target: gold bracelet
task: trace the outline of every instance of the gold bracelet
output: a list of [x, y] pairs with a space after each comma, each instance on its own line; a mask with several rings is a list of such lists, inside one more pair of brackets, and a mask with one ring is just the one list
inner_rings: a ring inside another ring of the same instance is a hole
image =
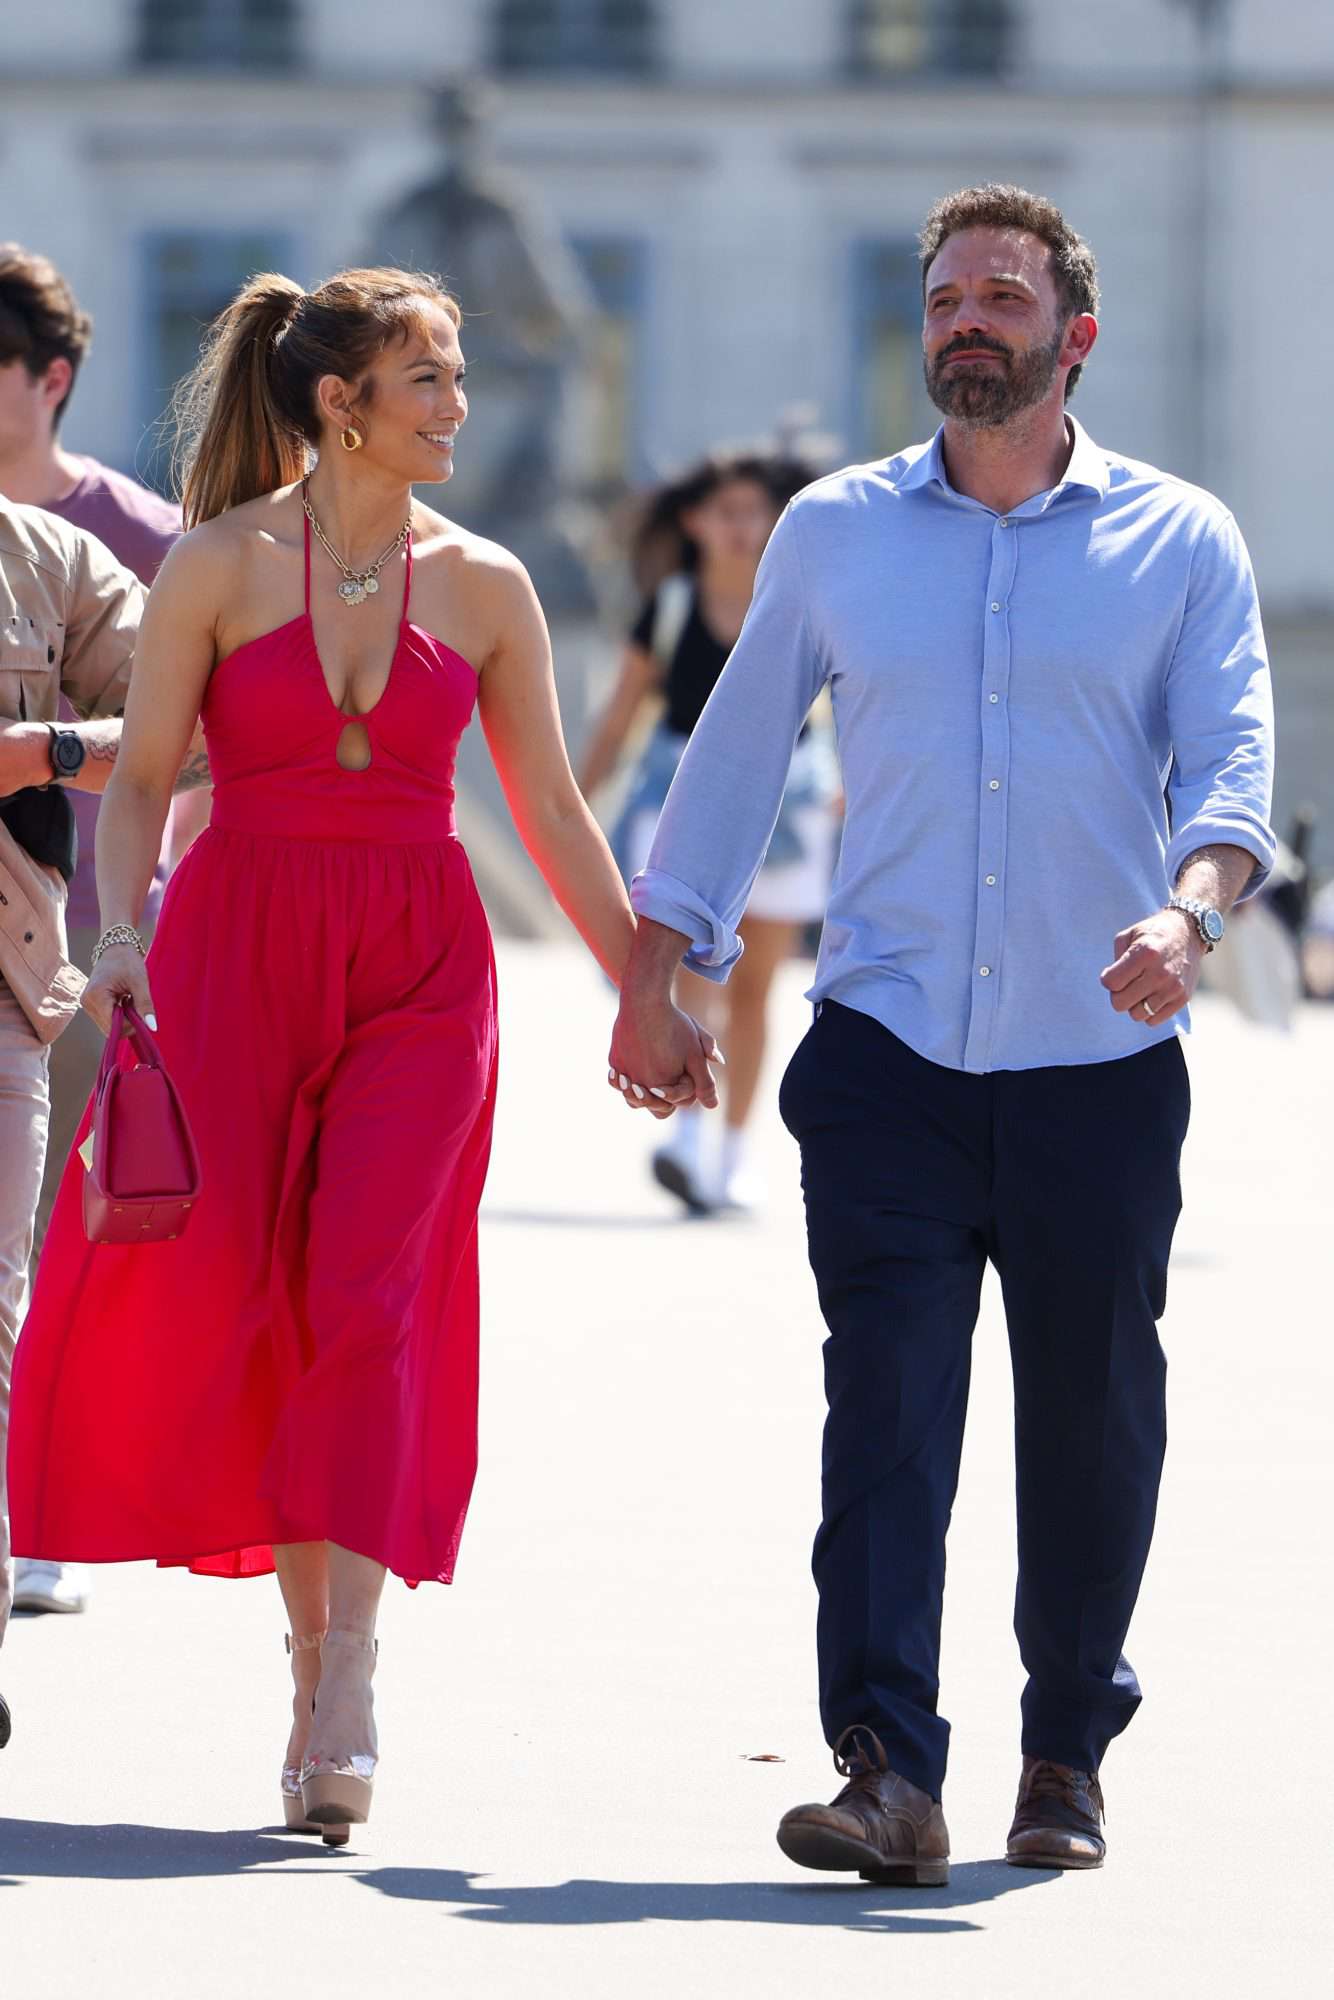
[[133, 944], [142, 958], [146, 958], [146, 948], [137, 930], [129, 924], [121, 923], [110, 926], [102, 932], [92, 953], [91, 967], [95, 968], [100, 958], [107, 949], [116, 944]]

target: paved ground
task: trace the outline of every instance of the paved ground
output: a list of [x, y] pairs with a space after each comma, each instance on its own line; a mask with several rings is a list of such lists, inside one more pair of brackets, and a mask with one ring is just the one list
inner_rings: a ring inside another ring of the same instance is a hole
[[[1250, 1033], [1216, 1002], [1192, 1041], [1197, 1110], [1169, 1320], [1173, 1436], [1157, 1546], [1131, 1649], [1148, 1693], [1140, 1719], [1107, 1761], [1112, 1859], [1102, 1875], [1062, 1878], [998, 1865], [1016, 1778], [1017, 1662], [1009, 1629], [1013, 1542], [1006, 1358], [994, 1291], [979, 1326], [973, 1410], [951, 1552], [944, 1704], [956, 1727], [947, 1802], [956, 1859], [948, 1890], [886, 1891], [801, 1874], [772, 1844], [779, 1811], [834, 1781], [815, 1718], [808, 1549], [817, 1500], [820, 1332], [804, 1258], [794, 1153], [770, 1110], [762, 1137], [774, 1198], [762, 1224], [682, 1224], [640, 1169], [647, 1132], [600, 1089], [607, 1000], [573, 952], [512, 946], [501, 957], [508, 1026], [501, 1119], [486, 1221], [484, 1467], [455, 1591], [389, 1589], [382, 1625], [382, 1774], [373, 1826], [338, 1857], [273, 1826], [286, 1694], [275, 1587], [196, 1580], [135, 1566], [103, 1574], [85, 1620], [18, 1620], [2, 1660], [17, 1733], [0, 1762], [0, 1988], [6, 1996], [397, 1994], [644, 1996], [927, 1992], [958, 1996], [1314, 1994], [1328, 1989], [1330, 1696], [1330, 1190], [1334, 1183], [1334, 1011], [1308, 1017], [1289, 1040]], [[789, 1044], [805, 1020], [794, 975], [779, 1010]]]

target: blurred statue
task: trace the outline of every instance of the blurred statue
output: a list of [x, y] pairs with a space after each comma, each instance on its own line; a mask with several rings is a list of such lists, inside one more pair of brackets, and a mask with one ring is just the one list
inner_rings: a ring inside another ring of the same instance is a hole
[[571, 439], [586, 428], [568, 421], [588, 323], [595, 309], [567, 247], [525, 204], [521, 192], [487, 164], [483, 97], [477, 86], [450, 83], [432, 93], [432, 124], [441, 144], [442, 169], [389, 209], [375, 226], [374, 260], [436, 272], [459, 300], [464, 313], [462, 341], [470, 372], [471, 407], [450, 486], [449, 509], [463, 524], [512, 546], [526, 563], [549, 610], [586, 610], [593, 598], [581, 563], [559, 525], [559, 502], [580, 480], [581, 466], [572, 460]]

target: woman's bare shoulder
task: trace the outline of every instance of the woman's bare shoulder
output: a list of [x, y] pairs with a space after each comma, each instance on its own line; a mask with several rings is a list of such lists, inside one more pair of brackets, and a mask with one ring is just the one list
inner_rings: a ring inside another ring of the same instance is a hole
[[518, 557], [498, 543], [470, 531], [425, 507], [414, 513], [414, 557], [424, 584], [420, 599], [427, 623], [465, 656], [479, 673], [494, 657], [518, 644], [541, 647], [543, 624], [541, 609], [528, 573]]
[[188, 592], [197, 598], [200, 608], [214, 608], [248, 587], [275, 549], [286, 548], [300, 539], [300, 507], [293, 488], [286, 488], [240, 504], [194, 527], [176, 542], [163, 564], [155, 588], [161, 596]]
[[185, 533], [174, 546], [169, 558], [176, 566], [200, 574], [212, 567], [236, 564], [264, 548], [300, 539], [301, 511], [296, 487], [285, 487], [230, 508]]
[[270, 600], [287, 602], [293, 549], [300, 547], [300, 500], [291, 486], [232, 507], [181, 536], [159, 571], [149, 599], [181, 629], [208, 630], [220, 655], [237, 644], [233, 627], [241, 607], [262, 631], [274, 621]]
[[414, 508], [414, 557], [449, 571], [453, 580], [475, 582], [480, 585], [506, 578], [527, 583], [527, 573], [518, 557], [498, 543], [464, 528], [432, 509], [417, 503]]

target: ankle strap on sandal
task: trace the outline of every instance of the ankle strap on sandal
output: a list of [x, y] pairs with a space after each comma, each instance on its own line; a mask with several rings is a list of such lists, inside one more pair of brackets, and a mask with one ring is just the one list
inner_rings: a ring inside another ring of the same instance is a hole
[[323, 1637], [325, 1645], [339, 1646], [356, 1650], [368, 1651], [378, 1656], [378, 1639], [351, 1628], [331, 1628]]
[[285, 1649], [288, 1655], [308, 1650], [319, 1649], [328, 1635], [324, 1631], [306, 1635], [296, 1636], [286, 1632], [284, 1636]]

